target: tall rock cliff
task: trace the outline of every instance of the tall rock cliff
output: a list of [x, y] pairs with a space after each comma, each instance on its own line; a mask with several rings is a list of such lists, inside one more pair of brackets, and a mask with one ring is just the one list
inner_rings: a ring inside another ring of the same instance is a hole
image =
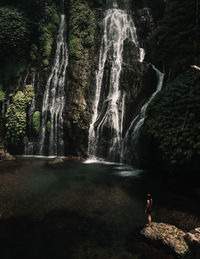
[[[98, 69], [99, 56], [103, 32], [102, 22], [104, 17], [105, 8], [109, 8], [113, 1], [83, 1], [77, 0], [65, 1], [58, 1], [44, 0], [39, 2], [31, 1], [27, 2], [22, 0], [17, 1], [5, 0], [1, 4], [0, 10], [3, 23], [1, 27], [2, 34], [0, 43], [5, 50], [0, 53], [2, 58], [0, 79], [1, 83], [1, 140], [12, 153], [40, 154], [41, 138], [41, 128], [44, 128], [42, 116], [43, 116], [44, 97], [46, 86], [54, 64], [57, 44], [56, 37], [58, 33], [60, 20], [59, 15], [62, 11], [63, 5], [66, 16], [66, 34], [65, 39], [68, 45], [69, 57], [68, 65], [66, 69], [65, 88], [65, 106], [63, 112], [64, 155], [87, 155], [88, 143], [88, 133], [91, 120], [96, 83], [96, 73]], [[120, 86], [126, 93], [125, 107], [126, 112], [123, 129], [124, 133], [131, 120], [154, 89], [155, 85], [155, 74], [148, 64], [138, 64], [138, 53], [134, 45], [127, 40], [124, 45], [122, 70], [120, 78]], [[124, 9], [133, 8], [132, 13], [141, 25], [140, 34], [146, 37], [151, 30], [153, 22], [148, 26], [144, 21], [152, 18], [148, 11], [140, 11], [138, 15], [129, 1], [118, 1], [118, 8]], [[17, 98], [25, 96], [26, 85], [33, 85], [33, 94], [24, 107], [23, 113], [19, 120], [20, 107], [15, 105]], [[45, 130], [44, 149], [43, 154], [49, 155], [48, 139], [51, 134], [52, 123], [47, 114]], [[111, 68], [108, 60], [103, 81], [109, 81], [109, 72], [106, 77], [106, 72]], [[10, 38], [10, 45], [6, 44], [6, 38]], [[9, 34], [10, 30], [16, 31], [14, 35]], [[31, 14], [34, 9], [36, 15]], [[6, 54], [10, 52], [8, 60]], [[7, 33], [4, 27], [8, 26]], [[12, 18], [13, 23], [8, 22]]]
[[[43, 123], [45, 91], [55, 62], [61, 17], [61, 14], [65, 15], [66, 25], [63, 38], [67, 45], [68, 51], [68, 61], [64, 81], [64, 106], [62, 110], [63, 126], [63, 134], [64, 148], [63, 155], [74, 155], [87, 156], [88, 150], [88, 142], [93, 116], [101, 49], [104, 35], [104, 22], [106, 10], [113, 8], [117, 8], [133, 19], [136, 27], [137, 37], [137, 45], [133, 42], [129, 36], [124, 40], [121, 55], [119, 86], [120, 95], [114, 105], [122, 104], [118, 109], [118, 117], [122, 118], [117, 127], [111, 125], [112, 115], [104, 115], [104, 109], [110, 105], [106, 101], [111, 79], [114, 61], [111, 49], [105, 61], [102, 77], [102, 90], [97, 108], [99, 115], [93, 125], [93, 129], [99, 132], [98, 123], [104, 118], [101, 137], [96, 138], [99, 142], [99, 149], [96, 155], [101, 157], [119, 161], [123, 147], [123, 140], [131, 123], [155, 90], [157, 82], [156, 73], [150, 63], [152, 63], [165, 72], [164, 90], [154, 98], [147, 110], [147, 118], [142, 128], [139, 141], [138, 150], [134, 150], [134, 156], [141, 167], [154, 168], [161, 168], [164, 164], [168, 170], [177, 170], [181, 168], [190, 168], [192, 164], [194, 171], [199, 166], [198, 162], [200, 153], [198, 132], [199, 124], [197, 117], [199, 99], [199, 72], [190, 67], [191, 64], [199, 65], [199, 50], [198, 46], [199, 28], [199, 10], [198, 1], [165, 1], [159, 0], [127, 1], [96, 0], [92, 1], [82, 0], [56, 1], [50, 0], [34, 1], [16, 0], [3, 0], [0, 5], [0, 111], [0, 137], [1, 141], [11, 153], [42, 154], [49, 155], [50, 143], [48, 139], [52, 139], [53, 118], [49, 107], [45, 124]], [[45, 127], [44, 152], [40, 153], [41, 129]], [[144, 48], [146, 53], [144, 62], [140, 61], [140, 48]], [[126, 159], [126, 163], [135, 163], [135, 159]], [[114, 133], [119, 125], [121, 128], [119, 133]], [[63, 68], [57, 77], [62, 78]], [[57, 107], [61, 104], [57, 100]]]

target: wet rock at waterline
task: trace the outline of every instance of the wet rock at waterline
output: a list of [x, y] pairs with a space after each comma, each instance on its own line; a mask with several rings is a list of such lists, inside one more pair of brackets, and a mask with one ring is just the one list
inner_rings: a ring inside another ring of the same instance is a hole
[[169, 248], [174, 253], [180, 256], [183, 256], [190, 251], [189, 250], [187, 243], [184, 239], [185, 232], [172, 225], [165, 223], [159, 223], [153, 222], [150, 227], [146, 227], [141, 230], [140, 233], [142, 235], [146, 238], [150, 240], [161, 244]]
[[54, 158], [49, 161], [48, 162], [49, 165], [61, 165], [65, 163], [63, 162], [69, 161], [78, 162], [82, 162], [84, 161], [83, 157], [77, 156], [72, 156], [62, 157], [58, 156]]
[[195, 228], [195, 229], [190, 231], [187, 233], [186, 234], [184, 237], [187, 242], [190, 243], [196, 243], [200, 248], [200, 226], [199, 228]]
[[196, 228], [195, 229], [188, 232], [184, 235], [184, 238], [188, 245], [194, 256], [194, 258], [199, 258], [200, 252], [200, 227]]
[[6, 154], [2, 155], [1, 159], [4, 160], [8, 161], [15, 160], [16, 160], [16, 158], [8, 153], [4, 153]]
[[48, 162], [48, 164], [53, 165], [61, 164], [65, 162], [64, 161], [61, 157], [57, 157], [52, 160]]

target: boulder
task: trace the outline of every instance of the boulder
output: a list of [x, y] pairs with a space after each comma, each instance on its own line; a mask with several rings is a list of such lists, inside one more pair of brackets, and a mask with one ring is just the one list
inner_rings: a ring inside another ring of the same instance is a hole
[[150, 227], [146, 227], [141, 230], [140, 233], [142, 235], [146, 238], [150, 240], [161, 244], [168, 248], [174, 253], [179, 256], [183, 256], [190, 251], [189, 250], [187, 243], [184, 239], [185, 232], [172, 225], [165, 223], [159, 223], [153, 222]]
[[195, 229], [188, 232], [184, 235], [184, 238], [188, 245], [194, 257], [195, 258], [199, 258], [200, 252], [200, 227], [196, 228]]
[[48, 162], [48, 164], [53, 165], [61, 164], [65, 162], [64, 161], [61, 157], [57, 157], [52, 160]]
[[8, 153], [6, 151], [6, 153], [2, 155], [2, 160], [11, 161], [12, 160], [16, 160], [16, 158]]

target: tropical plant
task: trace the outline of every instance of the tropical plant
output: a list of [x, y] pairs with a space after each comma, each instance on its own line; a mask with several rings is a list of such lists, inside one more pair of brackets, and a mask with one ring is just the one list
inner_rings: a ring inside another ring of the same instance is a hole
[[94, 43], [95, 32], [96, 26], [96, 21], [94, 13], [91, 9], [88, 4], [83, 2], [79, 0], [71, 0], [70, 3], [70, 7], [69, 16], [70, 14], [69, 23], [70, 30], [69, 35], [69, 52], [70, 56], [79, 59], [83, 53], [85, 48], [90, 48]]
[[12, 104], [10, 104], [7, 110], [6, 115], [6, 125], [5, 123], [6, 129], [6, 138], [8, 143], [12, 145], [16, 145], [21, 141], [24, 136], [26, 132], [26, 120], [27, 116], [26, 115], [26, 109], [30, 104], [33, 97], [33, 86], [29, 85], [25, 87], [27, 88], [26, 89], [24, 94], [22, 91], [16, 91], [18, 92], [14, 95]]
[[[191, 70], [168, 82], [166, 88], [155, 97], [148, 108], [148, 116], [142, 128], [141, 139], [151, 139], [151, 145], [154, 145], [154, 157], [159, 157], [167, 166], [173, 165], [177, 168], [200, 157], [200, 137], [199, 133], [200, 129], [199, 115], [200, 105], [200, 83], [198, 74], [199, 73]], [[148, 153], [152, 154], [152, 146], [148, 146]]]
[[40, 130], [40, 118], [41, 114], [40, 111], [35, 111], [33, 115], [33, 130], [34, 130], [36, 134], [38, 134]]

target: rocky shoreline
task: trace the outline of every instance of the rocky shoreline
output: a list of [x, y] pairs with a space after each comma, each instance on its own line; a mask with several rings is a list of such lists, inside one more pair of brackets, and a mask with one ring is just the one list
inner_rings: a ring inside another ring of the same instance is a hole
[[146, 227], [141, 230], [140, 233], [145, 238], [153, 243], [168, 249], [174, 255], [182, 258], [190, 254], [193, 257], [190, 257], [194, 259], [200, 257], [195, 257], [200, 254], [200, 228], [196, 228], [186, 233], [175, 226], [170, 224], [153, 222], [149, 227]]

